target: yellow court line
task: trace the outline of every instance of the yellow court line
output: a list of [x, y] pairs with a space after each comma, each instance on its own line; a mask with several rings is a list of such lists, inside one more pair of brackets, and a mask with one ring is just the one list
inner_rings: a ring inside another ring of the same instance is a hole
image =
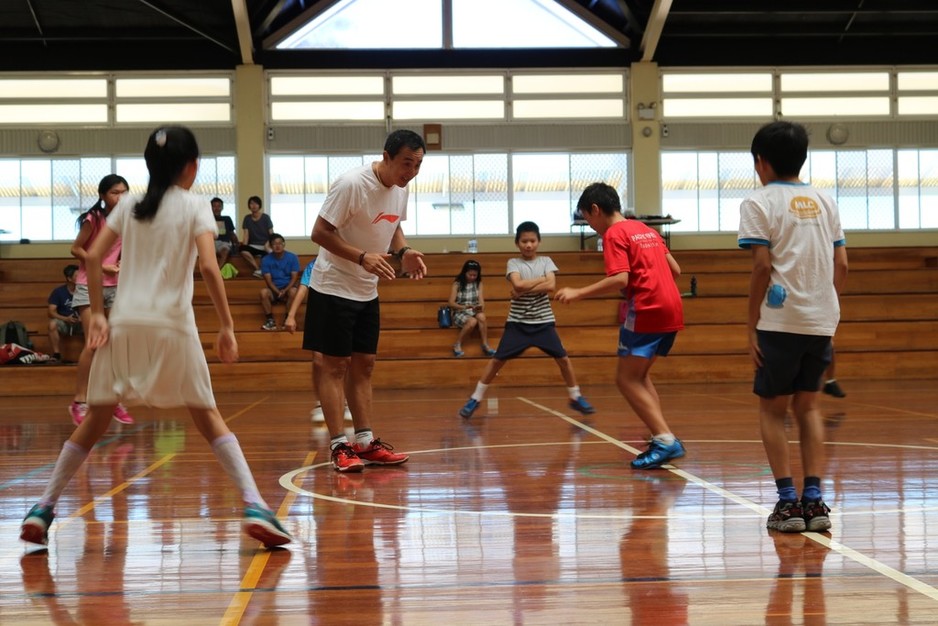
[[258, 405], [266, 402], [270, 397], [265, 397], [249, 405], [236, 412], [229, 417], [224, 420], [226, 424], [241, 416], [252, 409]]
[[[232, 599], [220, 623], [223, 626], [234, 626], [238, 625], [252, 597], [258, 582], [269, 560], [271, 552], [267, 550], [256, 552], [240, 584], [239, 590]], [[296, 492], [288, 491], [276, 513], [278, 519], [285, 519], [297, 496]], [[309, 452], [303, 463], [304, 467], [309, 466], [316, 456], [316, 452]]]

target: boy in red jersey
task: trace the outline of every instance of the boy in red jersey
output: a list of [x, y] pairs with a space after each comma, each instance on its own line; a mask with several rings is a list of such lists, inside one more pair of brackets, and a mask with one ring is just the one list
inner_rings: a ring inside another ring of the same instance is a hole
[[614, 188], [604, 183], [593, 183], [584, 190], [576, 207], [589, 224], [603, 239], [606, 277], [596, 283], [580, 288], [565, 287], [557, 291], [554, 298], [563, 304], [602, 293], [621, 291], [627, 302], [627, 316], [620, 329], [618, 349], [617, 386], [631, 407], [651, 432], [652, 438], [647, 450], [630, 463], [633, 469], [654, 469], [686, 454], [682, 442], [674, 436], [664, 418], [657, 393], [649, 375], [656, 358], [668, 355], [678, 331], [683, 329], [683, 310], [680, 293], [675, 281], [681, 270], [657, 232], [637, 220], [624, 218], [618, 194]]

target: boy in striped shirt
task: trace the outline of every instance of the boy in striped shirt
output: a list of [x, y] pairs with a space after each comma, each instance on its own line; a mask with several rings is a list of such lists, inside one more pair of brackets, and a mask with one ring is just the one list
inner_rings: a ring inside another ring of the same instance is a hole
[[470, 418], [481, 402], [489, 385], [508, 360], [518, 357], [530, 347], [536, 347], [555, 359], [567, 388], [570, 407], [583, 414], [593, 414], [595, 410], [580, 393], [571, 362], [556, 331], [555, 320], [550, 301], [550, 294], [555, 290], [555, 273], [559, 270], [549, 257], [536, 255], [541, 240], [539, 228], [534, 222], [527, 221], [517, 225], [515, 241], [522, 257], [508, 260], [506, 277], [511, 285], [511, 304], [504, 332], [494, 355], [487, 365], [473, 393], [458, 413], [464, 418]]

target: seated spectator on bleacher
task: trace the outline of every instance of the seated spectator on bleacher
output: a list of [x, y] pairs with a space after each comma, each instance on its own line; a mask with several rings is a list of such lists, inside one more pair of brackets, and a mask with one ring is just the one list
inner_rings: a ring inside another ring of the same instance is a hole
[[227, 262], [232, 252], [236, 252], [239, 241], [232, 219], [228, 216], [222, 215], [224, 203], [222, 199], [218, 197], [214, 197], [210, 201], [216, 224], [215, 249], [218, 266], [221, 267]]
[[61, 336], [83, 335], [83, 330], [79, 315], [72, 307], [73, 295], [75, 291], [75, 274], [78, 269], [78, 265], [70, 264], [63, 269], [66, 283], [54, 289], [48, 297], [48, 312], [49, 320], [48, 331], [52, 353], [52, 360], [61, 361]]
[[298, 257], [291, 252], [285, 250], [285, 241], [281, 235], [274, 233], [269, 237], [269, 242], [272, 252], [261, 259], [261, 271], [266, 285], [260, 292], [260, 298], [266, 319], [261, 329], [271, 331], [278, 330], [272, 311], [272, 305], [279, 302], [285, 304], [284, 325], [289, 311], [296, 295], [300, 269]]

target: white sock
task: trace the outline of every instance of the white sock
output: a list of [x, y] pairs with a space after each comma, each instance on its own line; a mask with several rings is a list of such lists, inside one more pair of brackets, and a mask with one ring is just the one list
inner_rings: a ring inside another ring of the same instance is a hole
[[331, 439], [330, 446], [330, 450], [335, 450], [338, 446], [343, 444], [348, 445], [347, 435], [343, 434], [338, 436]]
[[567, 387], [568, 394], [571, 400], [575, 400], [580, 397], [581, 394], [579, 386]]
[[71, 479], [86, 459], [90, 451], [83, 448], [77, 444], [67, 440], [64, 444], [55, 465], [49, 482], [40, 500], [40, 504], [54, 506]]
[[211, 443], [215, 455], [226, 472], [234, 481], [242, 493], [242, 498], [246, 504], [255, 503], [267, 509], [269, 507], [260, 494], [237, 438], [232, 432], [217, 438]]
[[367, 430], [357, 431], [355, 434], [356, 445], [357, 444], [364, 448], [369, 447], [374, 438], [372, 430], [366, 429]]
[[472, 393], [471, 398], [481, 402], [488, 388], [488, 385], [478, 381], [475, 391]]
[[653, 436], [653, 439], [667, 446], [673, 445], [676, 439], [676, 438], [673, 434], [669, 432]]

